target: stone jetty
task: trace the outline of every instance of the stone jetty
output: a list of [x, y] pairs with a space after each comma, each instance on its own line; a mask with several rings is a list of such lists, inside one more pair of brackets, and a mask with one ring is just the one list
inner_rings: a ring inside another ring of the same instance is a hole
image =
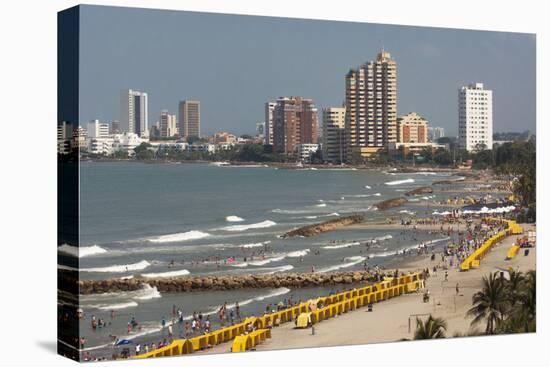
[[374, 282], [380, 280], [380, 275], [374, 272], [362, 271], [347, 271], [349, 272], [311, 273], [279, 273], [273, 274], [239, 275], [184, 276], [171, 278], [147, 278], [137, 277], [130, 279], [84, 280], [78, 281], [80, 294], [91, 294], [130, 291], [141, 289], [146, 284], [155, 287], [161, 292], [175, 293], [180, 292], [192, 292], [208, 290], [228, 290], [283, 287], [296, 288], [319, 286], [327, 286], [339, 284], [352, 284], [362, 282]]

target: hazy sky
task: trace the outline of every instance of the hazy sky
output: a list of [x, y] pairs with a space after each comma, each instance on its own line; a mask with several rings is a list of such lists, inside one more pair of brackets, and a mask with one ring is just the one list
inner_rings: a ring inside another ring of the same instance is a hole
[[345, 97], [345, 75], [348, 70], [374, 58], [382, 47], [391, 53], [398, 65], [398, 115], [415, 111], [427, 118], [431, 126], [443, 126], [449, 136], [457, 134], [457, 88], [471, 82], [482, 82], [494, 93], [494, 131], [535, 131], [535, 36], [531, 34], [492, 32], [279, 18], [198, 13], [175, 11], [89, 6], [83, 6], [81, 13], [81, 78], [80, 89], [81, 123], [96, 118], [106, 122], [119, 118], [120, 90], [129, 88], [147, 92], [149, 96], [149, 124], [154, 124], [163, 108], [177, 115], [178, 100], [196, 99], [201, 101], [201, 128], [203, 135], [219, 131], [231, 131], [238, 134], [254, 132], [256, 122], [264, 121], [264, 102], [283, 96], [298, 95], [314, 99], [320, 111], [324, 107], [341, 105]]

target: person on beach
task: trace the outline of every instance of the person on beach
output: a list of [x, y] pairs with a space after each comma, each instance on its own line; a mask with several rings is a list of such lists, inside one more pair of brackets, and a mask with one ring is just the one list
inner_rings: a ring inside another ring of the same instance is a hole
[[235, 305], [235, 309], [237, 320], [241, 320], [240, 310], [240, 306], [238, 302], [236, 302]]
[[444, 281], [448, 281], [448, 272], [446, 269], [445, 273], [445, 277]]
[[459, 284], [457, 281], [456, 286], [456, 295], [459, 295]]

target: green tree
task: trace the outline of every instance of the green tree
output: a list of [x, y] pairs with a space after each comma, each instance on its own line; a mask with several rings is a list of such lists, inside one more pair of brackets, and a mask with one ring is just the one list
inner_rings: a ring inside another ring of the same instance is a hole
[[494, 165], [493, 151], [491, 150], [482, 150], [476, 153], [473, 158], [473, 162], [474, 168], [479, 169], [484, 169], [495, 166]]
[[144, 142], [141, 143], [141, 144], [134, 148], [135, 155], [136, 159], [141, 160], [150, 160], [154, 158], [155, 157], [155, 153], [149, 149], [153, 146], [151, 144]]
[[434, 153], [433, 157], [433, 161], [437, 164], [443, 166], [451, 165], [452, 163], [452, 157], [450, 152], [445, 149], [441, 148], [440, 148]]
[[446, 321], [441, 318], [433, 318], [431, 314], [430, 314], [427, 320], [423, 321], [419, 318], [416, 319], [416, 328], [414, 336], [415, 340], [444, 338], [446, 337], [445, 333], [447, 329], [447, 325]]
[[207, 142], [207, 140], [198, 136], [188, 136], [187, 139], [186, 138], [188, 144], [201, 143]]

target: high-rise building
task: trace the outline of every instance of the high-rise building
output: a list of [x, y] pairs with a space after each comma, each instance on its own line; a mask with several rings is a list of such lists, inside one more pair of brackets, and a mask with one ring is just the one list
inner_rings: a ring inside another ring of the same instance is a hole
[[428, 127], [428, 136], [429, 140], [433, 142], [437, 142], [437, 140], [443, 137], [445, 137], [445, 131], [443, 127]]
[[397, 121], [398, 129], [398, 142], [403, 143], [428, 143], [428, 121], [424, 118], [415, 112], [411, 112], [407, 114], [399, 117]]
[[200, 137], [200, 102], [198, 101], [185, 100], [179, 102], [179, 133], [181, 137], [186, 138], [192, 136]]
[[109, 136], [110, 132], [109, 131], [109, 124], [107, 123], [102, 123], [98, 120], [93, 120], [89, 122], [88, 121], [87, 130], [87, 137], [90, 138], [100, 138]]
[[307, 99], [299, 97], [282, 97], [278, 99], [274, 110], [273, 139], [273, 145], [276, 152], [291, 154], [295, 153], [296, 147], [300, 144], [317, 144], [317, 136], [318, 124], [317, 109], [312, 99]]
[[264, 141], [265, 137], [265, 122], [260, 122], [256, 123], [256, 138], [260, 140], [260, 141]]
[[492, 149], [493, 141], [493, 123], [492, 90], [484, 89], [483, 83], [473, 83], [469, 85], [461, 87], [458, 92], [458, 109], [459, 113], [458, 124], [459, 122], [458, 142], [459, 148], [469, 151], [473, 151], [485, 149]]
[[160, 115], [159, 122], [159, 133], [160, 137], [172, 137], [178, 133], [177, 129], [177, 125], [176, 116], [169, 114], [167, 110], [163, 110]]
[[387, 148], [389, 143], [397, 142], [397, 65], [389, 53], [382, 50], [377, 56], [376, 60], [370, 61], [362, 65], [357, 69], [350, 70], [346, 76], [346, 153], [348, 161], [354, 158], [368, 158]]
[[141, 137], [142, 136], [148, 136], [148, 97], [147, 93], [137, 91], [130, 89], [121, 91], [121, 105], [120, 128], [122, 133], [134, 133]]
[[346, 110], [345, 107], [330, 107], [322, 109], [322, 130], [323, 131], [322, 138], [322, 144], [323, 160], [333, 163], [341, 163], [345, 161], [344, 150], [345, 137], [344, 133], [345, 129], [345, 114]]
[[275, 102], [266, 102], [265, 105], [265, 127], [264, 144], [267, 145], [273, 145], [273, 136], [274, 114], [274, 110], [277, 103]]

